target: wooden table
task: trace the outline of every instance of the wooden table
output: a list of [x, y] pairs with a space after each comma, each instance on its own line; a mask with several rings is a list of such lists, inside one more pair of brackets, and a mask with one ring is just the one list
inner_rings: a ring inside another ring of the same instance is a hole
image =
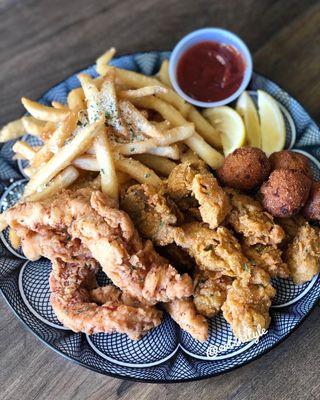
[[[236, 32], [246, 41], [253, 53], [255, 69], [276, 81], [301, 102], [316, 120], [320, 119], [319, 99], [320, 89], [319, 71], [320, 59], [320, 3], [316, 0], [267, 1], [263, 0], [224, 1], [162, 0], [0, 0], [0, 124], [4, 123], [20, 115], [23, 109], [17, 100], [23, 95], [36, 99], [46, 90], [74, 72], [92, 63], [99, 54], [112, 45], [118, 49], [118, 54], [153, 49], [171, 49], [181, 36], [197, 28], [207, 26], [221, 26]], [[0, 343], [0, 398], [4, 400], [57, 399], [154, 399], [159, 397], [178, 400], [186, 398], [217, 399], [320, 399], [320, 387], [318, 375], [320, 360], [320, 319], [319, 306], [310, 316], [287, 340], [268, 354], [239, 370], [211, 379], [198, 382], [168, 385], [152, 385], [112, 379], [87, 370], [64, 359], [45, 347], [29, 332], [24, 329], [1, 298]]]

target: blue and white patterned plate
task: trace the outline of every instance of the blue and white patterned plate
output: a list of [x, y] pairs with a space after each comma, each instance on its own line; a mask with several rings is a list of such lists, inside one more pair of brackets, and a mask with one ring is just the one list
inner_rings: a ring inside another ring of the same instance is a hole
[[[243, 365], [267, 352], [287, 337], [304, 319], [310, 312], [320, 297], [320, 277], [315, 277], [312, 281], [301, 286], [297, 286], [286, 280], [275, 279], [274, 284], [278, 291], [271, 310], [272, 322], [267, 334], [261, 337], [257, 344], [253, 341], [245, 344], [234, 343], [230, 345], [235, 339], [228, 325], [220, 314], [210, 320], [210, 339], [205, 343], [196, 342], [188, 333], [182, 331], [167, 315], [161, 325], [136, 343], [121, 334], [108, 335], [104, 334], [88, 335], [73, 332], [63, 327], [57, 319], [50, 306], [48, 277], [50, 272], [50, 261], [42, 260], [35, 262], [27, 261], [21, 250], [13, 250], [6, 231], [1, 234], [0, 247], [0, 288], [6, 300], [20, 320], [41, 340], [54, 350], [67, 358], [95, 371], [115, 377], [151, 382], [173, 382], [193, 380], [211, 377]], [[320, 134], [319, 129], [299, 103], [267, 78], [255, 73], [250, 84], [251, 93], [254, 99], [256, 89], [262, 89], [268, 92], [278, 100], [285, 118], [287, 129], [286, 147], [307, 155], [310, 159], [317, 179], [320, 180]], [[22, 166], [20, 162], [12, 161], [12, 141], [3, 145], [0, 150], [0, 207], [2, 211], [15, 203], [21, 193], [26, 180], [22, 173]], [[157, 72], [162, 60], [170, 56], [170, 52], [149, 52], [123, 56], [114, 60], [112, 64], [122, 68], [138, 71], [151, 75]], [[54, 100], [66, 102], [68, 91], [80, 85], [75, 74], [44, 94], [40, 101], [48, 105]], [[98, 76], [93, 66], [84, 71], [93, 76]], [[102, 274], [98, 278], [102, 283], [107, 277]]]

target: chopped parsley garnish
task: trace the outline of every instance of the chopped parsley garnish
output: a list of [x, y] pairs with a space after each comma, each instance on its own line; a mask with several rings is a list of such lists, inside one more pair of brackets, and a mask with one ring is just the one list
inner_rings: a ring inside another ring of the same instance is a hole
[[150, 177], [152, 175], [150, 173], [146, 173], [145, 175], [144, 173], [144, 178], [146, 178], [146, 179]]

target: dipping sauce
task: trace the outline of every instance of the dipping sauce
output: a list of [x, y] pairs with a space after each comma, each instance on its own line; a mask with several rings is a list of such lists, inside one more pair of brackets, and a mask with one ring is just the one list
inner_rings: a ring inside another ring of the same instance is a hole
[[246, 66], [242, 55], [232, 45], [228, 45], [212, 41], [204, 41], [193, 46], [186, 51], [181, 57], [177, 66], [177, 80], [180, 87], [188, 96], [196, 100], [207, 102], [219, 101], [229, 97], [239, 88], [242, 83]]

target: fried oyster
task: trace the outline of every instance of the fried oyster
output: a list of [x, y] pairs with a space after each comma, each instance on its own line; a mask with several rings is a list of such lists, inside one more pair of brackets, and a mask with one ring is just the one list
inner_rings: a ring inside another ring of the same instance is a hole
[[273, 217], [271, 215], [264, 211], [260, 203], [249, 196], [241, 193], [233, 189], [228, 188], [226, 191], [230, 198], [232, 209], [227, 218], [227, 221], [236, 232], [243, 235], [245, 242], [249, 245], [262, 244], [267, 245], [271, 244], [272, 245], [279, 244], [284, 238], [285, 234], [283, 230], [279, 225], [275, 224]]
[[193, 222], [184, 225], [174, 230], [174, 239], [175, 243], [187, 251], [195, 260], [200, 269], [220, 272], [221, 274], [233, 277], [241, 276], [246, 271], [248, 262], [247, 258], [242, 253], [240, 244], [228, 229], [224, 227], [220, 227], [215, 230], [211, 230], [205, 223]]
[[226, 299], [227, 295], [227, 289], [231, 286], [233, 279], [227, 276], [221, 276], [221, 274], [210, 271], [199, 270], [196, 275], [195, 280], [195, 288], [193, 298], [195, 306], [198, 312], [203, 315], [209, 318], [213, 317], [220, 311], [222, 306]]
[[292, 279], [295, 284], [302, 284], [312, 279], [317, 274], [320, 272], [320, 238], [319, 229], [311, 226], [308, 223], [298, 228], [297, 233], [292, 242], [288, 247], [286, 254], [286, 258]]
[[203, 162], [186, 162], [179, 165], [173, 169], [168, 178], [167, 185], [167, 191], [170, 197], [178, 204], [181, 209], [189, 212], [208, 224], [213, 230], [222, 223], [230, 210], [230, 205], [228, 197], [224, 191], [220, 186], [216, 178], [208, 171]]
[[245, 243], [243, 243], [242, 248], [243, 252], [248, 259], [254, 264], [260, 267], [270, 274], [271, 277], [289, 278], [289, 270], [287, 265], [282, 259], [282, 250], [274, 245], [264, 245], [258, 244], [253, 246], [249, 246]]
[[250, 341], [262, 334], [269, 326], [271, 319], [269, 314], [269, 310], [271, 303], [271, 299], [275, 296], [275, 291], [270, 282], [270, 278], [269, 274], [259, 267], [254, 267], [248, 275], [242, 278], [235, 279], [231, 287], [228, 291], [226, 300], [222, 307], [224, 317], [230, 325], [235, 336], [243, 342]]

